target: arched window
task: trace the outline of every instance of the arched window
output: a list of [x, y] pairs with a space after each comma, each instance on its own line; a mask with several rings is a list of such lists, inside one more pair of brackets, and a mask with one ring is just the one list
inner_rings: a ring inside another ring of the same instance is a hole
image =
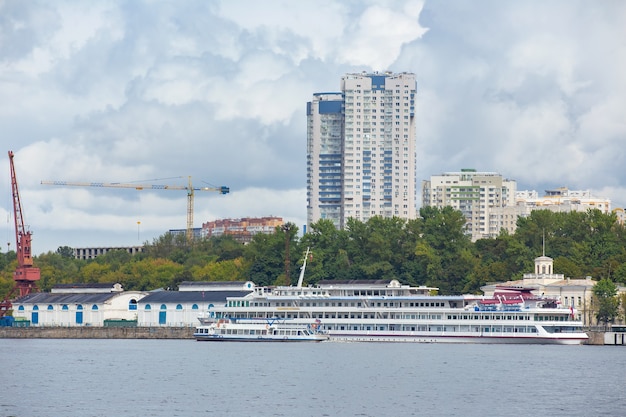
[[192, 306], [192, 310], [198, 310], [198, 306], [197, 304], [193, 304]]
[[182, 310], [183, 308], [181, 304], [179, 304], [176, 306], [176, 310]]
[[38, 311], [39, 309], [40, 308], [36, 305], [33, 306], [33, 311]]
[[129, 302], [129, 310], [137, 310], [137, 300], [133, 299], [132, 298]]
[[166, 319], [167, 319], [166, 315], [167, 311], [167, 306], [164, 304], [162, 304], [160, 308], [159, 315], [159, 324], [163, 325], [167, 323]]
[[146, 304], [144, 309], [147, 310], [151, 310], [151, 306], [150, 304]]
[[47, 310], [54, 310], [54, 309], [53, 305], [48, 305], [47, 308]]
[[83, 306], [81, 305], [77, 305], [77, 310], [75, 314], [75, 318], [76, 324], [83, 324]]
[[64, 311], [70, 310], [69, 309], [67, 305], [63, 305], [62, 308], [63, 312]]
[[93, 304], [91, 309], [94, 311], [97, 311], [98, 310], [98, 306], [95, 304]]
[[18, 311], [24, 311], [24, 306], [20, 305], [18, 308]]

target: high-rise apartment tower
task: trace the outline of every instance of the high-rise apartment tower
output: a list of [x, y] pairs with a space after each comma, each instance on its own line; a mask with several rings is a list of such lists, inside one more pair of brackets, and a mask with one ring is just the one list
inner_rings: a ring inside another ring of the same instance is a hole
[[314, 94], [311, 102], [307, 103], [307, 225], [322, 219], [329, 219], [339, 228], [343, 228], [348, 218], [366, 221], [374, 216], [395, 217], [411, 219], [416, 217], [415, 143], [415, 104], [416, 86], [415, 75], [411, 73], [365, 73], [347, 74], [341, 78], [341, 92]]

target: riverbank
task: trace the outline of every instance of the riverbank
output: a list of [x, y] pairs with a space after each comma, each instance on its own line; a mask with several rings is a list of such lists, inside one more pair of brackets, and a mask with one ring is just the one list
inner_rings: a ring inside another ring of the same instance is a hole
[[72, 339], [193, 339], [193, 333], [194, 329], [190, 327], [0, 327], [0, 338], [16, 338], [20, 339], [29, 338]]
[[[85, 326], [83, 327], [0, 327], [0, 339], [6, 338], [21, 339], [29, 338], [54, 339], [193, 339], [194, 328], [188, 327], [91, 327]], [[588, 331], [589, 339], [585, 344], [589, 345], [626, 345], [626, 334], [610, 332]]]

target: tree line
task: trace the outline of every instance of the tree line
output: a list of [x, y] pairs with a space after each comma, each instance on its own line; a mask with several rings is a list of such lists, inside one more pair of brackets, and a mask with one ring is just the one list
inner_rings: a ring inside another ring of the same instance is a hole
[[[329, 220], [319, 220], [301, 237], [295, 225], [291, 224], [276, 228], [275, 233], [254, 235], [250, 243], [243, 245], [230, 236], [220, 236], [188, 243], [184, 236], [167, 234], [145, 243], [143, 253], [131, 255], [124, 251], [111, 251], [92, 260], [74, 260], [72, 248], [64, 247], [35, 257], [35, 265], [41, 269], [40, 289], [47, 292], [54, 284], [120, 282], [126, 290], [176, 289], [181, 281], [252, 281], [259, 285], [296, 284], [305, 249], [310, 248], [312, 256], [308, 263], [304, 283], [314, 284], [322, 280], [387, 280], [396, 279], [405, 284], [438, 287], [441, 294], [479, 293], [481, 286], [490, 283], [521, 279], [522, 275], [534, 271], [534, 259], [544, 253], [554, 259], [554, 272], [573, 278], [592, 277], [597, 280], [606, 279], [615, 284], [626, 284], [626, 228], [618, 223], [615, 214], [605, 214], [597, 210], [557, 213], [546, 210], [533, 211], [529, 216], [518, 219], [516, 233], [510, 234], [503, 230], [497, 238], [472, 241], [464, 233], [465, 220], [461, 212], [450, 208], [423, 207], [419, 218], [410, 220], [374, 217], [365, 222], [349, 219], [344, 229], [338, 231]], [[12, 288], [16, 260], [15, 251], [0, 255], [0, 295], [5, 294]]]

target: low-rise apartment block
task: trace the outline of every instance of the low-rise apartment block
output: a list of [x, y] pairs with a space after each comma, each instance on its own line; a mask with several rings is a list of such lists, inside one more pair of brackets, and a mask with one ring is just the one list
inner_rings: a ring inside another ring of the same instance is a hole
[[276, 228], [284, 224], [282, 217], [262, 217], [260, 218], [222, 219], [202, 224], [202, 237], [207, 238], [215, 236], [230, 235], [240, 242], [245, 243], [250, 242], [253, 236], [260, 233], [267, 234], [273, 234]]

